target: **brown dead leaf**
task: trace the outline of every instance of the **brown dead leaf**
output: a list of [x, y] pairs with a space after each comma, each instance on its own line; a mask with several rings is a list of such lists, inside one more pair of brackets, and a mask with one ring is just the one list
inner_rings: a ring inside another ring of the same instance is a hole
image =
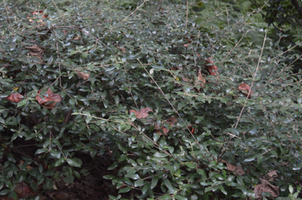
[[[38, 91], [38, 95], [36, 95], [36, 99], [40, 105], [41, 105], [48, 109], [53, 109], [55, 107], [56, 103], [60, 102], [62, 100], [62, 96], [61, 98], [60, 94], [53, 93], [51, 89], [49, 87], [46, 92], [43, 95], [42, 93], [42, 98], [40, 94], [41, 90]], [[54, 103], [49, 103], [49, 102], [53, 102]]]
[[264, 179], [259, 179], [261, 180], [261, 184], [257, 185], [254, 187], [254, 191], [256, 198], [256, 199], [260, 199], [262, 198], [262, 194], [263, 192], [267, 192], [269, 193], [275, 198], [279, 196], [279, 186], [275, 186], [271, 184], [266, 180]]
[[165, 122], [173, 127], [174, 125], [177, 121], [177, 117], [170, 117], [170, 118], [165, 121]]
[[201, 87], [202, 88], [203, 88], [206, 82], [206, 80], [203, 76], [201, 72], [201, 69], [199, 69], [198, 74], [198, 81]]
[[185, 77], [182, 77], [182, 81], [187, 82], [189, 82], [189, 79]]
[[74, 40], [78, 40], [82, 37], [79, 35], [78, 36], [74, 38]]
[[145, 118], [150, 115], [147, 113], [153, 110], [151, 110], [151, 109], [147, 107], [148, 108], [144, 108], [139, 111], [133, 110], [129, 110], [130, 113], [134, 112], [136, 116], [138, 119]]
[[244, 93], [244, 95], [249, 97], [247, 98], [251, 98], [251, 94], [254, 92], [251, 90], [249, 85], [244, 83], [241, 83], [238, 88], [238, 90], [240, 90], [243, 95]]
[[155, 131], [157, 132], [154, 133], [159, 133], [157, 134], [162, 135], [162, 131], [166, 136], [169, 131], [170, 130], [165, 127], [162, 128], [161, 128]]
[[171, 70], [174, 71], [181, 70], [183, 68], [179, 67], [172, 67]]
[[268, 175], [268, 176], [267, 180], [270, 181], [274, 181], [276, 177], [277, 178], [278, 177], [277, 170], [270, 170], [267, 175]]
[[[32, 13], [28, 15], [27, 16], [28, 21], [32, 23], [33, 22], [35, 21], [39, 24], [39, 27], [46, 25], [43, 21], [43, 19], [47, 18], [49, 16], [47, 15], [43, 15], [43, 12], [45, 11], [32, 11], [34, 12], [30, 12]], [[36, 19], [40, 19], [38, 20], [36, 21]]]
[[15, 188], [15, 191], [17, 194], [19, 198], [24, 198], [34, 195], [33, 191], [32, 190], [27, 184], [23, 182], [19, 182], [19, 184], [18, 182]]
[[84, 80], [88, 80], [90, 76], [90, 74], [89, 73], [85, 73], [78, 70], [77, 71], [77, 75]]
[[63, 191], [59, 191], [54, 195], [55, 199], [60, 200], [68, 200], [69, 198], [69, 194], [67, 192]]
[[212, 57], [210, 57], [206, 59], [206, 63], [211, 64], [215, 63], [214, 62]]
[[218, 75], [218, 69], [216, 65], [209, 65], [211, 66], [207, 66], [207, 69], [211, 75], [216, 76], [214, 75]]
[[236, 166], [232, 165], [232, 164], [225, 161], [224, 163], [226, 163], [227, 167], [228, 170], [231, 171], [235, 171], [236, 170]]
[[23, 97], [24, 96], [18, 93], [12, 93], [10, 96], [6, 97], [6, 99], [12, 102], [13, 102], [17, 103], [21, 101]]
[[[215, 65], [214, 64], [213, 58], [211, 57], [207, 58], [206, 61], [205, 66], [208, 71], [210, 74], [215, 76], [218, 75], [218, 67]], [[219, 78], [218, 76], [217, 78]]]
[[126, 48], [117, 46], [116, 47], [124, 53], [126, 53]]
[[[27, 165], [26, 167], [29, 172], [32, 168], [31, 166]], [[19, 163], [21, 164], [19, 165], [21, 165], [25, 164], [24, 163], [23, 159], [22, 161], [21, 159]], [[21, 167], [20, 170], [22, 170]]]
[[242, 175], [246, 174], [245, 173], [245, 172], [241, 165], [237, 164], [237, 166], [234, 166], [233, 164], [226, 162], [228, 161], [222, 160], [221, 161], [221, 162], [226, 163], [227, 167], [228, 170], [231, 171], [235, 172], [236, 173], [241, 176]]
[[42, 48], [38, 46], [35, 44], [33, 46], [29, 47], [25, 47], [25, 48], [30, 50], [29, 54], [30, 56], [34, 56], [38, 58], [38, 59], [42, 61], [43, 59], [44, 52], [44, 48]]
[[[162, 135], [162, 131], [166, 136], [169, 131], [169, 129], [162, 125], [160, 128], [159, 126], [156, 122], [155, 126], [156, 132], [157, 133], [160, 135]], [[177, 121], [177, 117], [170, 117], [170, 118], [164, 121], [164, 122], [168, 124], [172, 127], [176, 126], [174, 125]]]
[[241, 165], [237, 164], [237, 166], [235, 171], [239, 176], [240, 174], [240, 176], [245, 174], [245, 172]]
[[192, 128], [192, 125], [189, 125], [188, 128], [189, 128], [191, 133], [194, 134], [195, 130], [195, 128]]

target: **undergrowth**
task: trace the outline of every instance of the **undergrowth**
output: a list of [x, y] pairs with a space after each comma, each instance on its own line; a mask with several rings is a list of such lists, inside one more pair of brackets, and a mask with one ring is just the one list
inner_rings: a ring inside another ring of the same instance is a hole
[[[118, 169], [117, 176], [105, 175], [119, 191], [119, 196], [109, 196], [112, 199], [224, 199], [297, 198], [302, 185], [300, 172], [302, 165], [301, 148], [301, 74], [292, 72], [292, 65], [302, 57], [291, 52], [302, 43], [293, 45], [286, 50], [280, 48], [277, 42], [269, 37], [272, 31], [262, 19], [260, 11], [248, 8], [243, 12], [236, 11], [230, 4], [220, 2], [176, 3], [143, 1], [136, 3], [129, 1], [57, 1], [53, 0], [40, 3], [33, 1], [1, 2], [1, 80], [0, 118], [1, 144], [1, 165], [3, 169], [0, 178], [1, 195], [18, 196], [14, 189], [18, 182], [27, 183], [33, 191], [52, 189], [55, 182], [62, 179], [70, 183], [76, 178], [80, 179], [84, 173], [81, 169], [82, 160], [78, 158], [79, 153], [95, 157], [109, 152], [115, 162], [108, 169]], [[20, 153], [17, 149], [23, 148], [23, 144], [33, 145], [32, 153]], [[20, 160], [25, 162], [20, 166]]]

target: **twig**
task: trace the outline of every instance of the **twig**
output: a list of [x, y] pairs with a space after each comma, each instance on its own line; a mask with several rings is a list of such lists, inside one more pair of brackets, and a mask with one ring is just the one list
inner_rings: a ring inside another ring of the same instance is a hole
[[186, 0], [186, 16], [185, 29], [187, 29], [188, 15], [188, 0]]
[[248, 100], [250, 95], [251, 95], [252, 88], [254, 84], [257, 72], [258, 72], [262, 56], [266, 40], [267, 34], [267, 32], [265, 32], [265, 36], [263, 40], [263, 44], [261, 50], [260, 56], [259, 57], [257, 66], [255, 71], [253, 75], [252, 83], [251, 84], [250, 89], [246, 98], [244, 104], [238, 117], [237, 120], [235, 127], [236, 129], [238, 125], [244, 109], [246, 105], [247, 101]]
[[[184, 124], [186, 124], [185, 121], [183, 119], [168, 98], [162, 90], [160, 86], [157, 83], [152, 76], [148, 71], [143, 65], [139, 59], [137, 59], [141, 65], [145, 70], [146, 72], [150, 77], [154, 83], [158, 88], [159, 90], [165, 98], [170, 105], [181, 120]], [[201, 148], [199, 149], [203, 149], [202, 147], [197, 140], [190, 130], [187, 125], [186, 126], [186, 128], [194, 140], [198, 145]], [[205, 148], [205, 149], [210, 156], [216, 161], [217, 159], [209, 152], [207, 148]], [[207, 158], [209, 162], [211, 160], [209, 159], [205, 156], [206, 160]], [[183, 127], [181, 128], [185, 131]]]

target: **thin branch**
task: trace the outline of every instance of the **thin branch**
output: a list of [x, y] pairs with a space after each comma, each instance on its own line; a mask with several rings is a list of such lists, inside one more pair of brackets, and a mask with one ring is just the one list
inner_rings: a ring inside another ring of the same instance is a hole
[[262, 56], [265, 45], [267, 34], [267, 32], [265, 32], [265, 36], [263, 40], [263, 44], [261, 50], [260, 56], [259, 57], [257, 66], [255, 71], [253, 75], [252, 83], [251, 84], [250, 89], [246, 98], [244, 104], [238, 117], [237, 120], [235, 127], [236, 129], [238, 125], [243, 112], [245, 107], [247, 103], [247, 101], [249, 97], [251, 94], [252, 89], [255, 81], [257, 72], [258, 72]]
[[186, 0], [186, 16], [185, 29], [187, 29], [188, 15], [188, 8], [189, 10], [188, 5], [188, 0]]
[[[152, 80], [162, 94], [170, 105], [181, 120], [185, 125], [186, 123], [180, 115], [178, 111], [175, 108], [166, 95], [162, 90], [161, 88], [154, 79], [153, 77], [143, 65], [139, 59], [137, 59], [141, 65], [145, 70], [146, 72]], [[186, 127], [187, 130], [190, 134], [194, 140], [198, 145], [201, 148], [199, 149], [203, 149], [203, 148], [199, 143], [195, 137], [190, 130], [187, 124]], [[216, 161], [217, 159], [209, 152], [207, 148], [205, 148], [205, 149], [210, 156]], [[209, 160], [205, 155], [205, 159], [206, 157], [210, 162], [210, 158]], [[183, 128], [183, 127], [181, 128], [185, 131]]]

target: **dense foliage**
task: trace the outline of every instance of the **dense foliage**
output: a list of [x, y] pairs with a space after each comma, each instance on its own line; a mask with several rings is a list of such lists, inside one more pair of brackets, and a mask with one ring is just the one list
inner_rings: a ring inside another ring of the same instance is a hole
[[[301, 134], [301, 73], [292, 74], [292, 66], [301, 56], [291, 52], [298, 44], [285, 51], [267, 34], [274, 30], [267, 27], [259, 10], [251, 10], [247, 15], [231, 10], [229, 4], [220, 2], [174, 3], [141, 1], [137, 3], [132, 1], [64, 1], [53, 0], [40, 3], [33, 1], [9, 1], [1, 3], [0, 90], [1, 157], [0, 194], [17, 198], [16, 185], [21, 182], [28, 183], [33, 191], [53, 189], [54, 182], [62, 179], [69, 183], [87, 174], [79, 155], [85, 154], [93, 158], [109, 152], [115, 162], [108, 169], [118, 169], [117, 176], [105, 175], [119, 191], [118, 196], [110, 196], [111, 199], [231, 199], [258, 198], [297, 199], [302, 185], [301, 169], [302, 165]], [[22, 149], [32, 150], [25, 153]]]

